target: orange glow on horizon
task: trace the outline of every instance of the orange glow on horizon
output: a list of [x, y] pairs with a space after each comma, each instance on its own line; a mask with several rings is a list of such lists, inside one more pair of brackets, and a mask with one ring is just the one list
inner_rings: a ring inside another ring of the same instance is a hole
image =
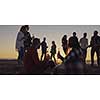
[[[17, 51], [13, 50], [8, 50], [8, 53], [6, 50], [2, 50], [1, 52], [0, 50], [0, 59], [17, 59], [18, 54]], [[86, 60], [91, 60], [90, 51], [91, 50], [90, 47], [87, 51], [87, 56]], [[62, 56], [65, 57], [65, 55], [62, 49], [63, 48], [59, 48], [57, 51], [58, 54], [58, 50], [59, 50]], [[41, 49], [39, 49], [38, 51], [39, 59], [41, 56]], [[60, 61], [61, 60], [57, 59], [57, 55], [56, 53], [56, 58], [59, 63]], [[95, 53], [94, 59], [96, 60], [97, 58]], [[50, 56], [50, 49], [48, 49], [48, 52]], [[68, 53], [70, 50], [69, 48]]]

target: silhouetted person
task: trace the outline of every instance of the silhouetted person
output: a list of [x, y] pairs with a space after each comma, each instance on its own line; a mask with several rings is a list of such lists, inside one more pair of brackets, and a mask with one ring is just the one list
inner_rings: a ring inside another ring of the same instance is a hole
[[68, 62], [69, 60], [73, 62], [74, 60], [74, 62], [77, 61], [75, 62], [82, 60], [83, 56], [83, 53], [80, 47], [79, 42], [74, 40], [71, 36], [69, 39], [69, 47], [72, 48], [72, 49], [68, 55], [69, 56], [66, 56], [65, 60], [66, 58], [65, 62]]
[[51, 56], [51, 60], [53, 56], [55, 63], [56, 61], [55, 55], [56, 53], [56, 46], [55, 41], [52, 41], [51, 52], [50, 50]]
[[43, 55], [45, 60], [47, 49], [48, 47], [46, 41], [46, 39], [45, 36], [41, 44], [42, 51], [41, 60], [42, 62]]
[[100, 48], [100, 37], [98, 35], [98, 31], [94, 31], [94, 37], [93, 35], [90, 42], [91, 50], [91, 64], [93, 67], [94, 63], [94, 55], [96, 51], [97, 59], [97, 63], [99, 67], [100, 64], [100, 56], [99, 58], [100, 54], [99, 56], [100, 50], [99, 52]]
[[40, 44], [40, 39], [36, 38], [35, 37], [32, 44], [33, 45], [29, 47], [27, 51], [26, 53], [25, 51], [24, 62], [25, 74], [31, 74], [40, 75], [38, 74], [42, 75], [40, 74], [45, 74], [44, 71], [49, 67], [54, 67], [54, 64], [53, 66], [50, 60], [49, 62], [49, 58], [46, 58], [45, 61], [40, 61], [39, 59], [37, 50], [40, 48], [41, 42]]
[[78, 40], [77, 35], [76, 37], [76, 32], [73, 32], [73, 36], [71, 37], [70, 37], [73, 41], [74, 45], [76, 45], [80, 46]]
[[[80, 47], [77, 36], [76, 37], [76, 32], [73, 32], [73, 37], [72, 35], [69, 39], [69, 44], [67, 45], [71, 48], [73, 48], [73, 49], [77, 47], [80, 48]], [[63, 62], [64, 58], [60, 56], [60, 58]], [[58, 59], [59, 57], [59, 53], [61, 52], [58, 52]]]
[[83, 58], [84, 62], [85, 63], [87, 52], [88, 43], [88, 39], [85, 37], [87, 37], [87, 33], [84, 33], [82, 38], [80, 40], [80, 45], [83, 52], [84, 60]]
[[63, 50], [65, 54], [66, 56], [67, 54], [68, 49], [67, 42], [67, 35], [64, 35], [62, 39], [62, 44]]
[[24, 34], [26, 31], [25, 26], [23, 26], [20, 28], [20, 32], [19, 30], [16, 41], [16, 48], [18, 52], [18, 64], [22, 64], [23, 60], [24, 52], [24, 43], [25, 39]]
[[[60, 53], [58, 54], [58, 58], [59, 58], [63, 61], [62, 66], [59, 66], [58, 69], [55, 69], [55, 73], [58, 72], [58, 73], [61, 72], [59, 73], [70, 74], [84, 74], [84, 69], [82, 61], [83, 57], [82, 59], [83, 55], [83, 54], [79, 44], [77, 40], [78, 39], [73, 39], [73, 37], [70, 37], [69, 40], [69, 44], [68, 44], [71, 49], [72, 47], [72, 49], [69, 53], [65, 58], [60, 55]], [[61, 71], [59, 69], [60, 67]]]
[[33, 40], [33, 42], [32, 46], [28, 48], [27, 52], [25, 52], [24, 61], [24, 65], [26, 75], [27, 74], [37, 74], [37, 70], [40, 63], [37, 50], [38, 49], [40, 48], [40, 39], [36, 38]]
[[33, 43], [31, 42], [32, 38], [29, 32], [29, 26], [27, 25], [25, 25], [26, 32], [24, 34], [25, 38], [24, 45], [26, 51], [31, 45]]

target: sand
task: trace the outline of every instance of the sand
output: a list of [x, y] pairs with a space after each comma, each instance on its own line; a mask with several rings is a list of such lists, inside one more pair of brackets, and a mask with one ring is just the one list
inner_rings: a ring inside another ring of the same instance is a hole
[[23, 65], [19, 65], [17, 64], [17, 60], [0, 60], [0, 74], [3, 75], [1, 74], [6, 75], [15, 75], [23, 69]]
[[[24, 68], [23, 65], [19, 65], [17, 64], [17, 60], [0, 60], [0, 75], [19, 75], [20, 74], [21, 76], [21, 72], [22, 72]], [[84, 75], [100, 75], [100, 67], [96, 66], [98, 65], [92, 66], [90, 64], [86, 64], [86, 70]]]

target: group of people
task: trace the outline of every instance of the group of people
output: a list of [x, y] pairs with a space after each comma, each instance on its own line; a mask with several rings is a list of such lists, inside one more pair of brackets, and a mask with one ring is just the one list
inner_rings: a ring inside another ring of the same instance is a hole
[[[44, 37], [43, 41], [41, 43], [39, 38], [35, 38], [34, 35], [32, 38], [29, 32], [29, 27], [28, 25], [24, 25], [22, 26], [21, 26], [20, 30], [17, 35], [16, 44], [16, 49], [18, 52], [18, 64], [24, 64], [25, 72], [25, 74], [42, 74], [42, 73], [44, 70], [45, 69], [50, 65], [50, 67], [55, 66], [55, 64], [52, 60], [50, 62], [50, 59], [52, 59], [53, 56], [54, 59], [56, 63], [55, 55], [56, 53], [56, 48], [55, 41], [52, 41], [51, 52], [51, 58], [48, 53], [47, 55], [47, 49], [48, 47], [46, 42], [46, 38]], [[40, 47], [41, 46], [42, 53], [41, 58], [41, 60], [39, 60], [38, 51], [37, 51]]]
[[[90, 47], [91, 47], [91, 64], [93, 67], [94, 63], [94, 54], [96, 51], [97, 57], [97, 63], [99, 67], [100, 65], [100, 36], [98, 36], [98, 31], [94, 31], [94, 34], [91, 39], [90, 44], [89, 46], [88, 44], [87, 33], [84, 33], [82, 38], [79, 40], [78, 40], [76, 32], [73, 32], [73, 36], [71, 37], [67, 40], [67, 35], [64, 35], [62, 38], [62, 47], [64, 52], [66, 56], [67, 57], [63, 57], [60, 53], [60, 51], [56, 52], [56, 48], [57, 48], [55, 41], [52, 41], [51, 51], [50, 49], [51, 57], [47, 52], [47, 50], [48, 46], [46, 42], [46, 37], [44, 37], [42, 42], [41, 43], [39, 38], [31, 37], [30, 33], [29, 32], [29, 26], [27, 25], [23, 25], [18, 33], [16, 41], [16, 48], [18, 52], [18, 63], [21, 64], [23, 63], [24, 65], [26, 75], [27, 74], [43, 74], [44, 70], [47, 70], [45, 69], [50, 68], [53, 74], [83, 74], [84, 66], [85, 62], [86, 64], [87, 48]], [[57, 57], [62, 60], [62, 62], [61, 66], [56, 65], [56, 58], [55, 56], [57, 52]], [[41, 57], [41, 61], [39, 58], [37, 50], [40, 48], [41, 45], [41, 50], [42, 52]], [[54, 60], [51, 59], [54, 58]], [[63, 68], [63, 72], [62, 70]]]
[[[100, 63], [100, 36], [98, 35], [98, 31], [95, 30], [92, 37], [91, 36], [90, 44], [91, 45], [89, 45], [87, 37], [87, 33], [83, 33], [83, 36], [79, 41], [76, 35], [76, 32], [73, 32], [73, 36], [69, 38], [69, 42], [70, 44], [70, 39], [73, 39], [73, 46], [79, 46], [77, 47], [81, 48], [83, 55], [83, 62], [86, 63], [87, 51], [88, 48], [91, 47], [91, 64], [93, 67], [94, 63], [94, 55], [96, 52], [97, 58], [97, 63], [99, 67]], [[63, 49], [65, 54], [67, 55], [69, 46], [67, 42], [68, 42], [67, 37], [67, 35], [63, 35], [65, 36], [62, 38], [62, 43]], [[76, 41], [78, 42], [75, 42]]]

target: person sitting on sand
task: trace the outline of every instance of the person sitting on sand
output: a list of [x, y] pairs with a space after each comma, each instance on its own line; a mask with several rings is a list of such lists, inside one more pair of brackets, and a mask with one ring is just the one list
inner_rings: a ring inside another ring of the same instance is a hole
[[82, 69], [84, 69], [82, 61], [83, 57], [82, 59], [83, 54], [78, 42], [76, 38], [76, 40], [74, 39], [72, 38], [74, 37], [70, 37], [69, 40], [69, 47], [72, 48], [72, 49], [68, 55], [64, 58], [64, 56], [63, 58], [59, 52], [58, 54], [58, 58], [62, 60], [63, 62], [61, 65], [55, 68], [54, 74], [60, 74], [58, 73], [63, 74], [83, 74], [84, 70]]
[[40, 61], [39, 58], [37, 50], [40, 48], [41, 42], [40, 44], [40, 39], [36, 38], [34, 38], [32, 45], [30, 48], [29, 47], [26, 53], [25, 51], [24, 62], [25, 74], [43, 74], [43, 72], [48, 66], [48, 64], [49, 58], [46, 58], [45, 61]]
[[29, 48], [28, 49], [26, 53], [25, 51], [24, 62], [24, 66], [26, 74], [30, 74], [35, 73], [36, 69], [36, 68], [39, 64], [40, 63], [39, 60], [37, 49], [41, 48], [40, 47], [40, 39], [36, 38], [33, 40], [33, 43], [31, 47]]

